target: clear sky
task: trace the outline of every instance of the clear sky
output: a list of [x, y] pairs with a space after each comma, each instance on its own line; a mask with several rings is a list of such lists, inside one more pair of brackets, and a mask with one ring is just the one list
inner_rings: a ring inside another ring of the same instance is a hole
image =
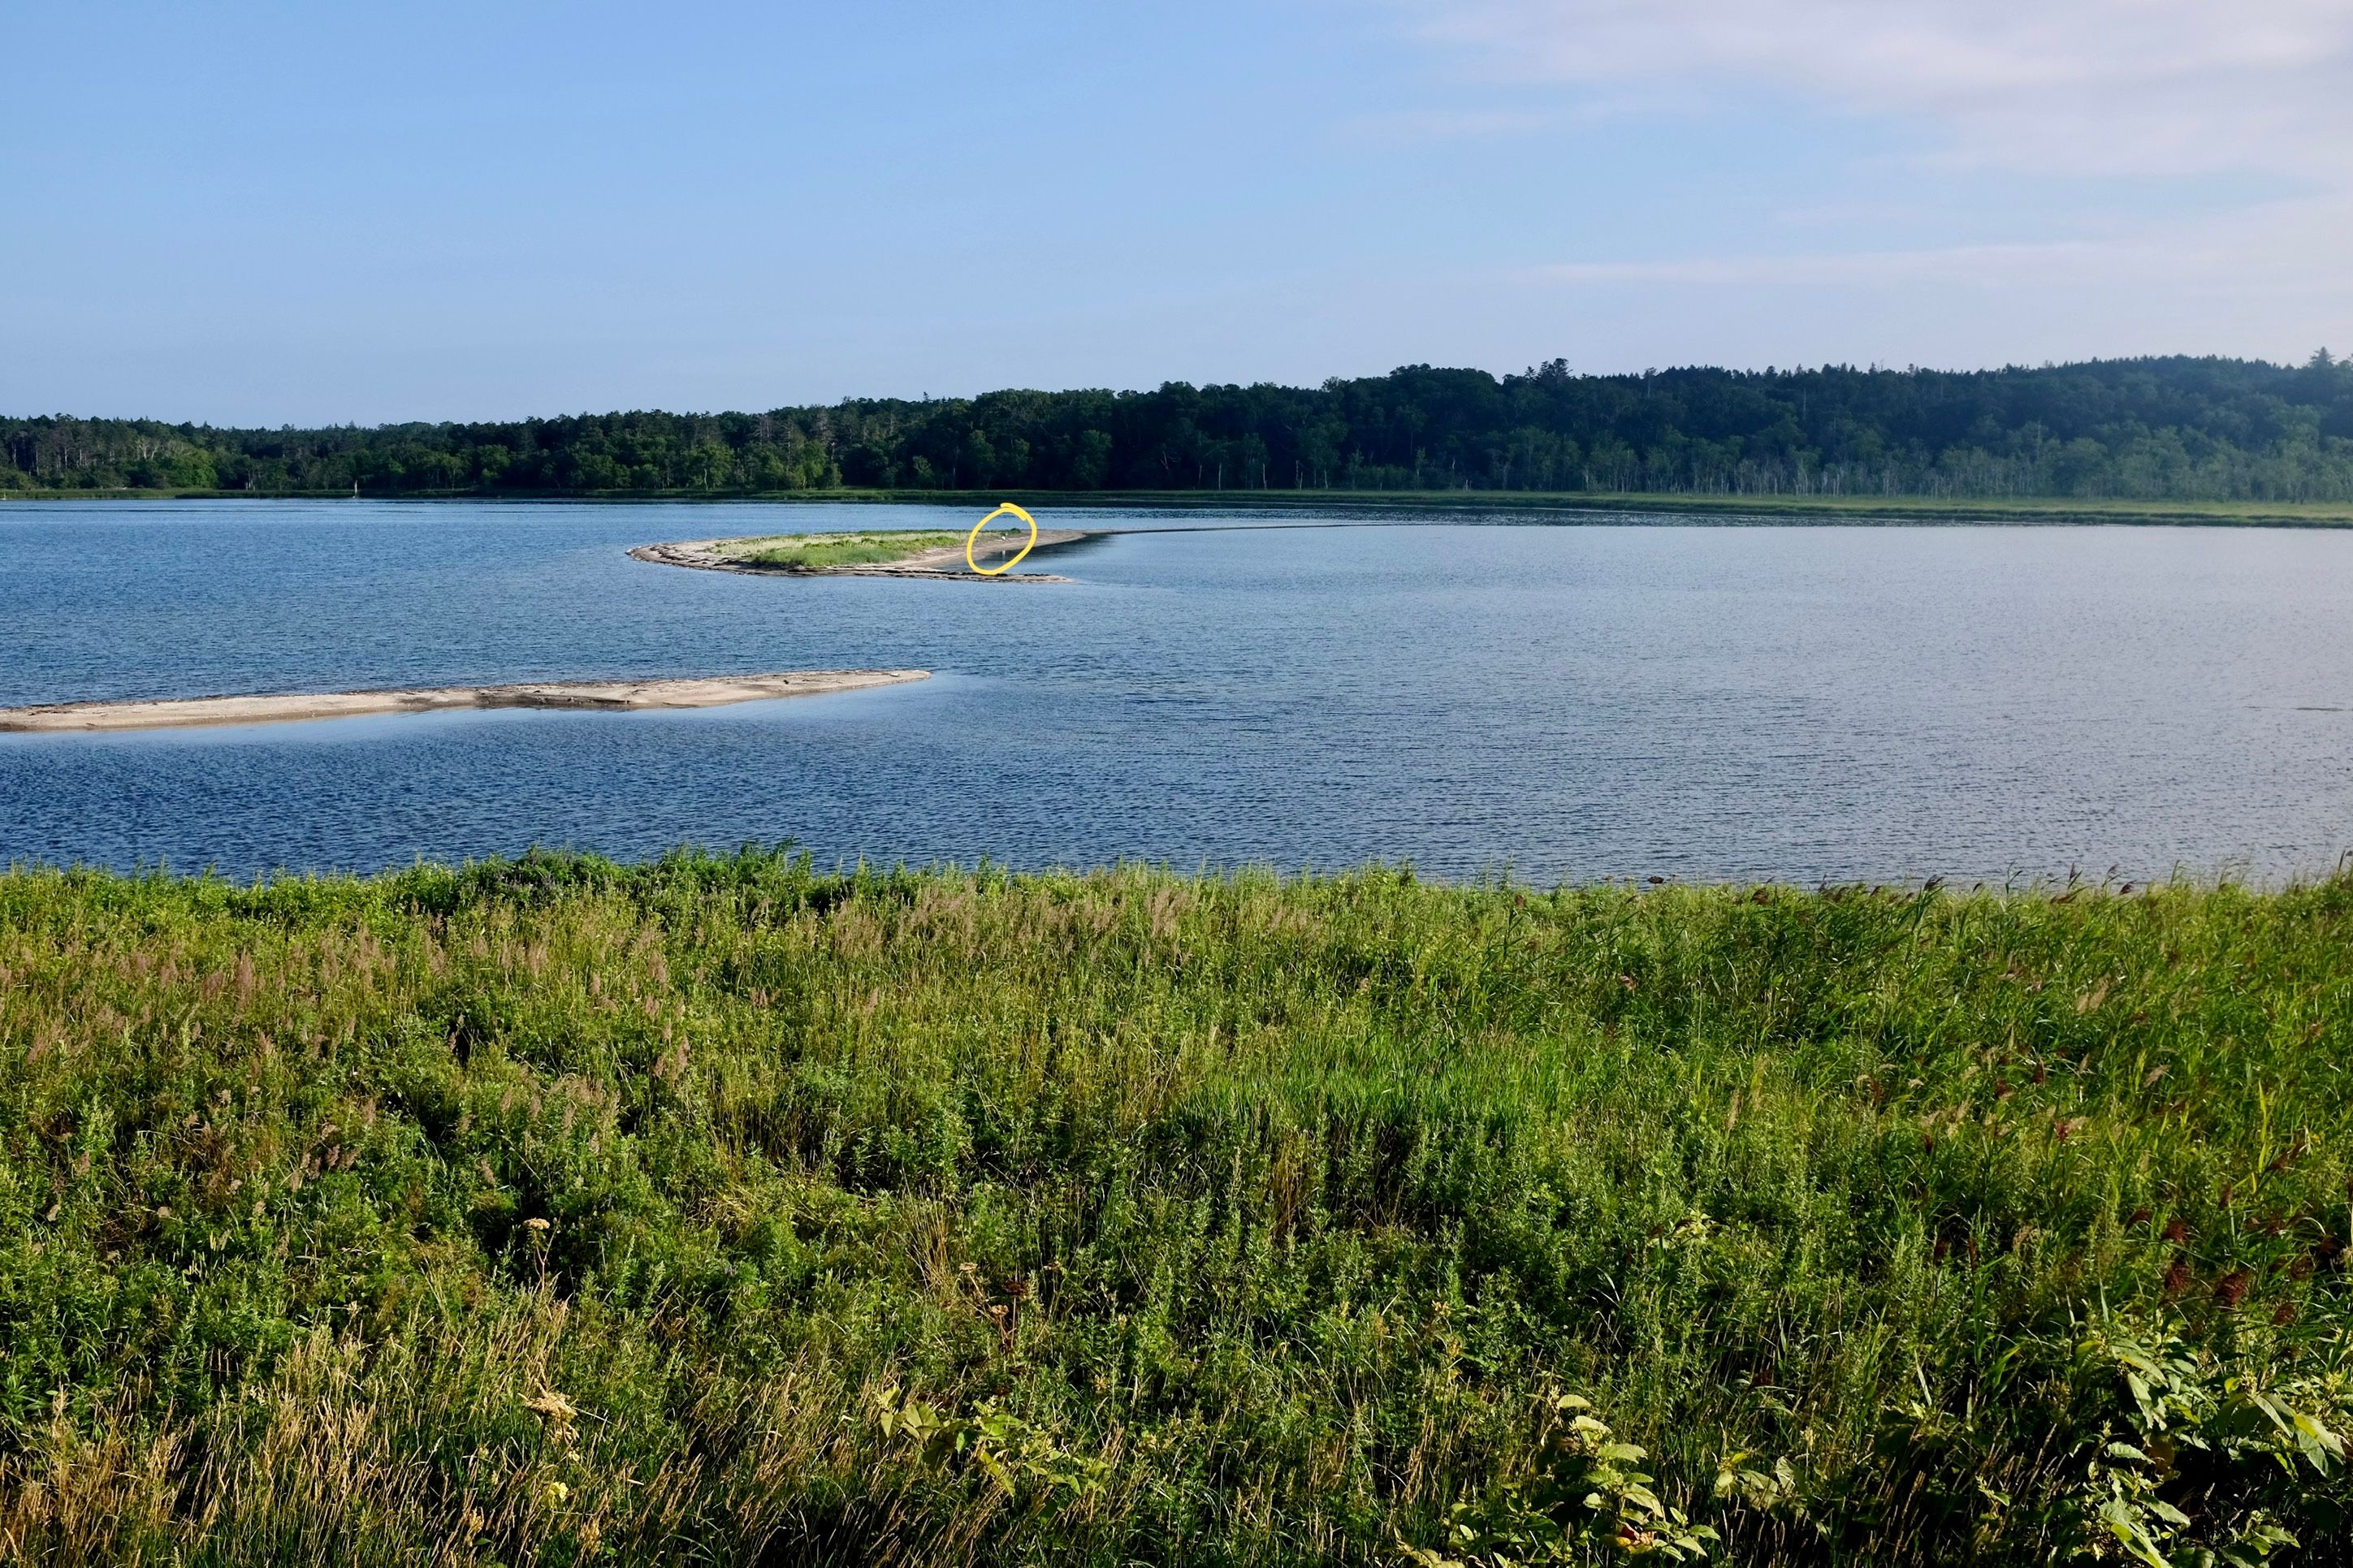
[[2353, 5], [2344, 0], [1036, 0], [1004, 4], [134, 5], [0, 0], [0, 409], [267, 424], [487, 417], [628, 407], [754, 408], [854, 395], [1215, 381], [1313, 382], [1420, 362], [1514, 370], [1558, 355], [1581, 371], [1843, 361], [1965, 366], [2154, 352], [2302, 358], [2320, 345], [2353, 351]]

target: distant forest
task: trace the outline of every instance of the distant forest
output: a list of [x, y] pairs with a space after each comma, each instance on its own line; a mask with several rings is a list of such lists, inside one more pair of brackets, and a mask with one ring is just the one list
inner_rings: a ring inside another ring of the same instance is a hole
[[1846, 367], [1747, 372], [1692, 368], [1616, 375], [1581, 375], [1556, 360], [1514, 376], [1422, 365], [1312, 388], [1169, 384], [1153, 391], [1003, 391], [970, 398], [872, 400], [737, 414], [613, 413], [481, 423], [269, 430], [59, 416], [0, 420], [0, 490], [134, 489], [385, 494], [750, 493], [841, 489], [1155, 491], [1448, 490], [2306, 501], [2353, 501], [2353, 363], [2320, 352], [2301, 367], [2218, 358], [2154, 358], [1968, 373]]

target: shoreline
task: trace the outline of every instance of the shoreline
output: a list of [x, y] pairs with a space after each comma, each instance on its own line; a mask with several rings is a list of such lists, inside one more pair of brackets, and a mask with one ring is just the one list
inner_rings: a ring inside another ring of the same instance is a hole
[[1621, 522], [1656, 516], [1729, 522], [1757, 520], [1801, 525], [1864, 525], [1894, 522], [1960, 526], [2049, 523], [2091, 525], [2325, 529], [2353, 527], [2353, 502], [2049, 497], [1875, 496], [1708, 492], [1456, 490], [1115, 490], [1079, 491], [837, 489], [795, 490], [726, 489], [509, 490], [466, 488], [368, 492], [355, 499], [335, 490], [232, 490], [166, 488], [0, 490], [0, 502], [147, 501], [358, 501], [403, 503], [491, 502], [514, 505], [572, 504], [821, 505], [984, 507], [1004, 498], [1037, 508], [1259, 511], [1356, 510], [1396, 513], [1515, 513]]
[[703, 708], [849, 690], [925, 679], [931, 672], [913, 669], [795, 671], [699, 679], [521, 683], [475, 687], [411, 688], [311, 694], [254, 695], [47, 704], [0, 710], [0, 733], [103, 732], [280, 722], [388, 714], [470, 710], [525, 709], [621, 711]]
[[[923, 550], [895, 561], [814, 566], [774, 564], [732, 558], [721, 552], [723, 547], [749, 543], [763, 536], [744, 536], [649, 543], [630, 548], [627, 553], [639, 562], [692, 569], [797, 577], [878, 577], [1012, 583], [1068, 583], [1071, 579], [1050, 574], [977, 574], [965, 568], [965, 547], [960, 544]], [[1110, 530], [1039, 530], [1032, 552], [1091, 539]], [[975, 559], [991, 559], [1016, 552], [1027, 538], [1002, 532], [972, 546]]]

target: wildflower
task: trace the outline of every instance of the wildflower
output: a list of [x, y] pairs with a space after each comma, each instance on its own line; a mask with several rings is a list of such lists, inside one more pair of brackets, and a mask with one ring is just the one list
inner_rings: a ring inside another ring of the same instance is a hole
[[549, 1389], [542, 1392], [525, 1402], [525, 1407], [553, 1420], [568, 1421], [577, 1416], [578, 1409], [561, 1393]]

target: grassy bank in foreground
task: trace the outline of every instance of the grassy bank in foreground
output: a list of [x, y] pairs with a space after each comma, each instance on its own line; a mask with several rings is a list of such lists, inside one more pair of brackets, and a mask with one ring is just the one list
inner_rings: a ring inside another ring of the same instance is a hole
[[[1558, 513], [1566, 519], [1649, 513], [1749, 521], [1873, 522], [2057, 522], [2199, 526], [2353, 527], [2353, 504], [2332, 502], [2146, 500], [2095, 498], [1959, 498], [1622, 492], [1287, 490], [1063, 491], [843, 489], [773, 491], [648, 490], [552, 492], [537, 496], [464, 489], [417, 491], [358, 499], [409, 500], [462, 500], [609, 501], [815, 502], [969, 507], [984, 511], [1008, 499], [1035, 510], [1150, 507], [1175, 510], [1281, 510], [1450, 514], [1471, 512]], [[130, 489], [0, 493], [0, 505], [9, 500], [295, 499], [328, 502], [346, 498], [305, 492]]]
[[296, 1563], [1605, 1561], [1682, 1550], [1738, 1563], [2335, 1562], [2345, 1540], [2353, 1020], [2353, 880], [2268, 894], [2180, 888], [2128, 897], [1435, 888], [1379, 869], [1328, 879], [818, 874], [789, 858], [752, 855], [627, 868], [562, 858], [270, 887], [30, 872], [0, 878], [0, 1558]]

